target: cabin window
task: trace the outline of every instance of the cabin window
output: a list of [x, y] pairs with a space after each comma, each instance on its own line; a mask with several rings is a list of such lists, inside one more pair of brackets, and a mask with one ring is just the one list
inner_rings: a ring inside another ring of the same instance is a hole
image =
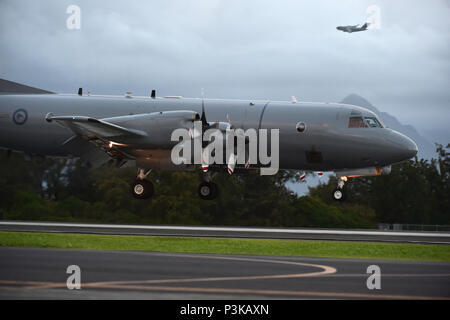
[[362, 117], [350, 117], [349, 119], [349, 123], [348, 128], [362, 128], [366, 127], [366, 125]]

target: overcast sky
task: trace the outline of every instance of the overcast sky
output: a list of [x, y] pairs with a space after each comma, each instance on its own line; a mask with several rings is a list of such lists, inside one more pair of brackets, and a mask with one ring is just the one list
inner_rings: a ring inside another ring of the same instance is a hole
[[[287, 100], [293, 95], [303, 101], [339, 101], [351, 92], [359, 94], [383, 111], [389, 112], [405, 124], [412, 124], [421, 132], [439, 132], [448, 135], [450, 142], [450, 89], [449, 77], [450, 71], [450, 2], [446, 0], [344, 1], [284, 1], [240, 0], [66, 1], [61, 0], [45, 1], [0, 0], [0, 77], [57, 92], [75, 93], [79, 86], [98, 94], [122, 94], [127, 90], [139, 95], [147, 94], [155, 87], [160, 95], [200, 96], [203, 87], [206, 97]], [[335, 26], [361, 24], [369, 18], [367, 7], [375, 4], [380, 10], [380, 28], [352, 34], [337, 31]], [[66, 11], [71, 4], [81, 7], [81, 28], [76, 30], [67, 29], [66, 22], [70, 15]]]

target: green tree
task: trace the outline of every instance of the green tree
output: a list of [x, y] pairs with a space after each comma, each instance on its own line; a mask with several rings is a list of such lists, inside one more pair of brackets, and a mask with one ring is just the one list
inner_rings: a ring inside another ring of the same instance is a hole
[[[437, 159], [427, 160], [417, 158], [392, 166], [392, 171], [388, 176], [364, 177], [350, 179], [345, 188], [348, 195], [347, 203], [358, 204], [373, 208], [376, 212], [377, 220], [381, 222], [392, 223], [439, 224], [450, 224], [449, 182], [449, 175], [450, 165], [449, 154], [441, 145], [437, 145]], [[331, 193], [337, 184], [336, 178], [330, 178], [329, 182], [310, 189], [310, 195], [319, 197], [328, 203], [332, 203]]]

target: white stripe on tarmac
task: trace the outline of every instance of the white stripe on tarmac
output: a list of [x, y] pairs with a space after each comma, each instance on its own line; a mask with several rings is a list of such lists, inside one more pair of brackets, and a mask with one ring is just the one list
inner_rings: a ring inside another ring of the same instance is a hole
[[329, 230], [307, 229], [293, 229], [271, 228], [256, 228], [234, 227], [211, 227], [189, 226], [170, 226], [148, 225], [126, 225], [104, 224], [63, 223], [35, 222], [26, 222], [0, 221], [0, 225], [11, 226], [24, 226], [47, 227], [59, 227], [82, 228], [116, 229], [130, 229], [153, 230], [165, 230], [188, 231], [205, 231], [228, 232], [247, 232], [270, 233], [301, 234], [321, 234], [340, 235], [393, 236], [416, 237], [446, 237], [450, 238], [450, 233], [444, 232], [437, 232], [433, 233], [429, 232], [402, 232], [380, 231], [342, 230]]

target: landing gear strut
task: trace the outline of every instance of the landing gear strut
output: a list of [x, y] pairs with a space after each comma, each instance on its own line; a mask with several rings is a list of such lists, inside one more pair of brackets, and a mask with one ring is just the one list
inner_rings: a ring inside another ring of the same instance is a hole
[[346, 195], [344, 192], [344, 187], [346, 180], [347, 182], [347, 177], [343, 176], [339, 178], [338, 182], [338, 186], [333, 192], [333, 198], [337, 201], [341, 201], [345, 200], [346, 196]]
[[145, 179], [151, 171], [145, 172], [144, 169], [138, 169], [137, 177], [133, 184], [132, 182], [131, 189], [132, 195], [137, 199], [147, 199], [151, 198], [154, 193], [154, 189], [153, 185], [150, 181], [146, 180]]

